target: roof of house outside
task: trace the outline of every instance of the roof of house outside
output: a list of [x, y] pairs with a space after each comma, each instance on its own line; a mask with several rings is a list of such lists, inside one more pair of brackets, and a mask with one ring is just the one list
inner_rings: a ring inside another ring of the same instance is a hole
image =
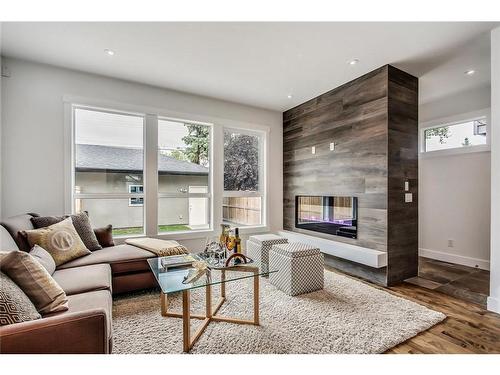
[[[105, 170], [109, 171], [124, 172], [143, 171], [143, 149], [96, 145], [80, 144], [76, 144], [76, 171], [100, 171]], [[191, 162], [178, 160], [167, 155], [159, 154], [158, 163], [158, 169], [160, 174], [195, 175], [208, 175], [208, 168]]]

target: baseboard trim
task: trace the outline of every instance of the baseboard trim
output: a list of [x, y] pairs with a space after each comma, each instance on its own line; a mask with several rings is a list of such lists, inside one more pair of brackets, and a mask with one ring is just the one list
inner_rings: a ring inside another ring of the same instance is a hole
[[487, 309], [490, 311], [492, 311], [500, 314], [500, 300], [494, 297], [490, 296], [487, 299]]
[[473, 267], [485, 270], [490, 270], [490, 262], [487, 260], [469, 257], [453, 254], [443, 252], [429, 249], [419, 248], [419, 256], [457, 264]]

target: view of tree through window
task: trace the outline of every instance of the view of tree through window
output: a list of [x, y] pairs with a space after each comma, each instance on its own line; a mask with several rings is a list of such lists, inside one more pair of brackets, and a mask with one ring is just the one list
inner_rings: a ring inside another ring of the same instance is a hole
[[249, 226], [262, 224], [262, 196], [260, 190], [260, 156], [261, 138], [257, 135], [243, 133], [233, 130], [226, 129], [224, 132], [224, 187], [223, 210], [223, 221], [228, 224], [239, 226]]
[[456, 148], [466, 147], [486, 144], [487, 140], [486, 119], [478, 119], [461, 123], [427, 129], [424, 130], [425, 140], [425, 152]]
[[259, 187], [259, 138], [256, 136], [236, 133], [231, 131], [224, 131], [224, 190], [229, 191], [256, 191]]
[[183, 124], [187, 133], [181, 139], [182, 143], [179, 143], [175, 149], [166, 149], [166, 154], [180, 161], [187, 161], [204, 166], [208, 167], [209, 135], [209, 130], [207, 126], [195, 124]]

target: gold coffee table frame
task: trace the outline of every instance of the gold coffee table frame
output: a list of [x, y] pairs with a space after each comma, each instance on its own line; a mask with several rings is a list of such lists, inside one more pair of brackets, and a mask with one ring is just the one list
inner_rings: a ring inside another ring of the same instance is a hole
[[[168, 311], [168, 297], [166, 293], [161, 292], [160, 298], [161, 302], [161, 315], [165, 317], [183, 318], [183, 352], [189, 352], [211, 321], [217, 321], [239, 324], [260, 325], [259, 318], [259, 279], [260, 275], [258, 267], [244, 266], [236, 266], [221, 271], [220, 294], [216, 307], [212, 310], [212, 291], [210, 283], [205, 286], [206, 293], [205, 304], [205, 315], [191, 314], [191, 306], [190, 289], [182, 290], [182, 313], [172, 312]], [[225, 270], [233, 272], [247, 272], [254, 273], [253, 282], [253, 319], [249, 320], [220, 316], [216, 315], [219, 310], [226, 300], [225, 279]], [[190, 319], [204, 320], [202, 324], [191, 337], [191, 326]]]

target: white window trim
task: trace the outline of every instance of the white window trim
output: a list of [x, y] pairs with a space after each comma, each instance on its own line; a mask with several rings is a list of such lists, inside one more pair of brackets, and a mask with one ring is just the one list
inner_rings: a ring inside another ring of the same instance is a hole
[[[262, 187], [266, 193], [263, 200], [262, 215], [262, 225], [242, 227], [239, 233], [244, 234], [260, 233], [269, 231], [269, 172], [268, 163], [270, 126], [207, 115], [174, 111], [168, 109], [71, 95], [63, 95], [64, 115], [64, 159], [63, 163], [64, 177], [64, 193], [63, 201], [65, 212], [74, 212], [74, 206], [74, 136], [73, 105], [100, 109], [113, 108], [113, 112], [133, 114], [145, 114], [144, 139], [145, 160], [144, 171], [144, 183], [145, 209], [144, 222], [145, 234], [131, 237], [151, 237], [182, 240], [187, 239], [197, 239], [215, 236], [219, 234], [222, 221], [223, 171], [223, 131], [225, 127], [239, 131], [259, 132], [264, 135], [264, 147], [262, 147], [264, 167]], [[158, 206], [156, 202], [158, 195], [157, 160], [157, 118], [165, 118], [208, 125], [212, 125], [210, 158], [211, 164], [209, 179], [210, 203], [210, 221], [212, 228], [208, 229], [158, 234], [157, 228], [158, 214]], [[115, 242], [119, 244], [124, 242], [127, 237], [118, 237]]]
[[[491, 149], [491, 131], [490, 108], [486, 108], [480, 110], [437, 119], [421, 123], [419, 129], [419, 157], [422, 158], [458, 155], [479, 152], [489, 152]], [[487, 132], [486, 139], [486, 144], [482, 145], [477, 145], [465, 147], [461, 147], [439, 150], [429, 151], [425, 151], [425, 132], [426, 130], [438, 127], [451, 126], [470, 121], [477, 120], [485, 117], [486, 121]]]

